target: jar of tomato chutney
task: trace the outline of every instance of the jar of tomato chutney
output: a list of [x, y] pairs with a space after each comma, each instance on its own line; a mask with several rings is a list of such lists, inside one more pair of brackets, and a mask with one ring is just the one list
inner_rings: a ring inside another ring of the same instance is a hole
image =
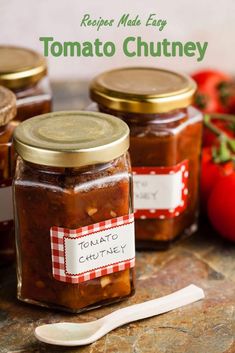
[[38, 53], [32, 50], [20, 47], [12, 46], [8, 46], [0, 45], [0, 84], [12, 90], [15, 94], [17, 98], [17, 112], [16, 121], [23, 121], [29, 118], [41, 114], [51, 112], [51, 104], [52, 98], [50, 86], [47, 74], [47, 66], [45, 58]]
[[14, 140], [18, 158], [14, 183], [14, 190], [18, 272], [18, 298], [23, 301], [48, 307], [52, 307], [74, 312], [78, 312], [118, 301], [134, 294], [134, 265], [135, 261], [134, 222], [132, 206], [132, 178], [128, 153], [129, 143], [129, 130], [127, 125], [119, 119], [106, 114], [86, 112], [59, 112], [38, 116], [21, 123], [15, 131]]
[[137, 248], [167, 248], [172, 241], [183, 235], [191, 235], [197, 228], [200, 152], [201, 148], [202, 118], [201, 114], [190, 106], [196, 89], [196, 83], [187, 76], [170, 71], [153, 68], [124, 68], [103, 73], [93, 80], [90, 87], [90, 95], [93, 101], [98, 103], [98, 109], [103, 112], [112, 114], [120, 118], [128, 124], [130, 129], [130, 152], [134, 177], [134, 202], [136, 225]]
[[1, 86], [0, 87], [0, 265], [6, 265], [14, 259], [14, 238], [12, 192], [12, 180], [14, 169], [15, 160], [12, 145], [13, 132], [15, 128], [16, 124], [12, 121], [16, 113], [16, 99], [14, 94], [9, 90]]

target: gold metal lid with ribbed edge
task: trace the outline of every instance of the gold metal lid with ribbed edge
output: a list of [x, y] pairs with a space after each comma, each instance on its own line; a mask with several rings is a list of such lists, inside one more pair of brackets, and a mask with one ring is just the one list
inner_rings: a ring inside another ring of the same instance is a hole
[[161, 69], [146, 67], [132, 67], [130, 68], [121, 68], [105, 72], [94, 78], [90, 86], [90, 96], [92, 100], [104, 106], [117, 111], [140, 113], [150, 114], [167, 112], [175, 109], [184, 108], [188, 106], [192, 103], [193, 97], [197, 87], [195, 82], [189, 76], [171, 71]]
[[129, 149], [129, 128], [123, 121], [110, 115], [100, 113], [80, 111], [66, 111], [45, 114], [26, 120], [17, 127], [14, 134], [14, 142], [16, 150], [21, 157], [25, 160], [34, 163], [48, 166], [61, 167], [77, 167], [108, 162], [124, 154]]
[[8, 89], [4, 87], [0, 86], [0, 126], [4, 126], [14, 118], [16, 114], [16, 98], [14, 94]]
[[13, 89], [20, 89], [33, 84], [37, 82], [46, 75], [47, 71], [47, 66], [46, 61], [44, 57], [38, 53], [30, 49], [20, 47], [12, 46], [8, 46], [0, 45], [0, 84], [8, 88]]

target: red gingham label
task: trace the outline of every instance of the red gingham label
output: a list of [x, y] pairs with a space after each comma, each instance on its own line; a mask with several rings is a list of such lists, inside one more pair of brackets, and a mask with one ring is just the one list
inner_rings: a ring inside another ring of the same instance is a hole
[[178, 216], [187, 208], [188, 191], [188, 187], [189, 165], [188, 160], [183, 161], [183, 162], [171, 167], [133, 167], [134, 191], [134, 197], [135, 219], [142, 219], [153, 218], [158, 219], [173, 218]]
[[119, 271], [134, 267], [135, 263], [134, 223], [134, 215], [132, 214], [108, 220], [76, 229], [71, 229], [53, 226], [50, 231], [51, 241], [52, 267], [54, 279], [61, 281], [76, 284]]

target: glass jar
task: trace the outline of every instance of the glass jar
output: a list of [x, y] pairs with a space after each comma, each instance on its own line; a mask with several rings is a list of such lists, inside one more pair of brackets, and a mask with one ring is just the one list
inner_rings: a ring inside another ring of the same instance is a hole
[[86, 112], [59, 112], [39, 116], [25, 121], [17, 127], [15, 134], [15, 148], [19, 155], [17, 163], [14, 185], [16, 232], [18, 255], [18, 298], [23, 301], [48, 307], [53, 307], [73, 312], [78, 312], [118, 301], [134, 294], [134, 267], [135, 255], [134, 232], [134, 219], [132, 207], [132, 190], [131, 171], [128, 152], [129, 142], [129, 130], [126, 124], [119, 119], [105, 114]]
[[14, 165], [14, 155], [12, 147], [12, 141], [13, 131], [15, 127], [15, 123], [12, 120], [16, 113], [16, 99], [14, 94], [9, 90], [1, 86], [0, 87], [0, 265], [6, 265], [14, 259], [14, 239], [13, 218], [12, 195], [12, 180]]
[[199, 185], [199, 174], [202, 126], [202, 117], [200, 113], [190, 106], [196, 89], [196, 83], [187, 76], [164, 70], [152, 68], [124, 68], [103, 73], [93, 80], [90, 87], [90, 95], [92, 100], [98, 103], [98, 109], [103, 112], [115, 115], [127, 123], [130, 129], [130, 152], [134, 177], [134, 202], [136, 225], [137, 248], [162, 249], [167, 248], [173, 241], [183, 235], [191, 235], [197, 228]]
[[40, 114], [47, 113], [51, 111], [52, 98], [50, 86], [47, 74], [47, 65], [44, 57], [32, 50], [20, 47], [10, 46], [1, 46], [0, 47], [0, 84], [12, 90], [15, 94], [17, 98], [17, 112], [16, 121], [23, 121], [29, 118]]

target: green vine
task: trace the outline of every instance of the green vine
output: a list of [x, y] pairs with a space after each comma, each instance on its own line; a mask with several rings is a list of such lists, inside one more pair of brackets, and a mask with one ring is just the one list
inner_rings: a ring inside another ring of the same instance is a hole
[[235, 120], [235, 116], [224, 114], [213, 114], [213, 117], [207, 114], [204, 117], [204, 123], [206, 127], [218, 137], [219, 143], [219, 147], [213, 147], [212, 152], [214, 162], [219, 163], [224, 163], [230, 161], [235, 161], [235, 139], [229, 136], [222, 130], [212, 122], [212, 119], [218, 119], [231, 122], [234, 126]]

